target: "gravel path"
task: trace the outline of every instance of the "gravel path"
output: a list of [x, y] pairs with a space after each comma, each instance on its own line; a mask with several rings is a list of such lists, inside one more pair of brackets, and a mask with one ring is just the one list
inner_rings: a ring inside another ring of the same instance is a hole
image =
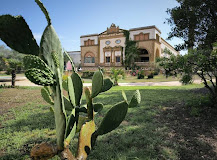
[[[168, 82], [147, 82], [131, 83], [119, 83], [119, 86], [181, 86], [182, 84], [178, 81], [172, 81]], [[25, 78], [27, 77], [17, 77], [16, 86], [38, 86], [31, 82], [27, 79]], [[9, 81], [5, 81], [2, 79], [6, 78], [0, 77], [0, 85], [11, 85], [11, 82]], [[201, 82], [201, 80], [195, 80], [194, 83], [200, 84]], [[84, 83], [84, 86], [91, 86], [91, 83]], [[7, 80], [8, 80], [9, 77], [7, 77]]]

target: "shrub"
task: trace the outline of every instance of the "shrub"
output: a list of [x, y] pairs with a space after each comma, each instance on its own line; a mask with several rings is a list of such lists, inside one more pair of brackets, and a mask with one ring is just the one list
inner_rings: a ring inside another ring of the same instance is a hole
[[160, 71], [160, 69], [159, 68], [155, 68], [154, 71], [153, 75], [154, 73], [154, 75], [158, 75]]
[[182, 77], [180, 81], [181, 83], [187, 85], [188, 84], [192, 84], [193, 82], [192, 76], [188, 74], [187, 74], [183, 76]]
[[150, 79], [154, 78], [154, 72], [152, 72], [148, 75], [148, 79]]
[[86, 71], [82, 72], [82, 78], [92, 78], [92, 77], [94, 74], [94, 72], [90, 71]]
[[141, 70], [138, 72], [137, 79], [144, 79], [145, 75], [145, 74], [144, 70]]

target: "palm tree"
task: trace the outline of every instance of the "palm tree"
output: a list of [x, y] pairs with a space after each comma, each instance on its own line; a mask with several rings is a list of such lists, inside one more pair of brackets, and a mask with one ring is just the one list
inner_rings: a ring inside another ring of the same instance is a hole
[[135, 61], [139, 56], [139, 50], [137, 46], [135, 45], [130, 45], [127, 49], [126, 51], [125, 64], [126, 67], [133, 68], [135, 65]]

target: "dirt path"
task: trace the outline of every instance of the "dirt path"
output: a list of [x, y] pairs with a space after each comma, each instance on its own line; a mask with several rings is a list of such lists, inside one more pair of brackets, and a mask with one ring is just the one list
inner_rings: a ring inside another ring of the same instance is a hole
[[[131, 83], [119, 83], [119, 86], [181, 86], [182, 84], [178, 81], [172, 81], [168, 82], [147, 82]], [[23, 80], [17, 81], [16, 82], [16, 86], [38, 86], [31, 82], [27, 79], [24, 76]], [[0, 82], [0, 85], [11, 85], [11, 82]], [[201, 80], [195, 80], [194, 83], [199, 84], [201, 83]], [[91, 86], [91, 83], [84, 83], [84, 86]]]

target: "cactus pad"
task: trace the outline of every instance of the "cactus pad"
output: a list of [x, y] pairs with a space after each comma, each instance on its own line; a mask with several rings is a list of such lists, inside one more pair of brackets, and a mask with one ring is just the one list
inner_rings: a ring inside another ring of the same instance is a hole
[[70, 111], [72, 111], [73, 107], [74, 108], [69, 99], [64, 96], [63, 95], [64, 103], [65, 110]]
[[39, 48], [35, 39], [28, 25], [22, 16], [0, 15], [0, 39], [6, 43], [9, 47], [20, 53], [27, 54], [38, 55], [39, 53]]
[[92, 81], [92, 93], [91, 97], [93, 98], [97, 96], [101, 91], [103, 86], [103, 75], [101, 71], [96, 71], [93, 76]]
[[48, 86], [52, 86], [56, 84], [55, 83], [54, 77], [51, 73], [43, 71], [43, 70], [33, 68], [28, 70], [25, 73], [26, 77], [32, 82], [38, 85]]
[[94, 113], [95, 112], [100, 112], [103, 108], [103, 104], [101, 103], [97, 103], [93, 104]]
[[65, 139], [66, 138], [64, 142], [64, 145], [69, 145], [69, 144], [71, 140], [74, 136], [76, 131], [76, 122], [75, 113], [75, 109], [73, 109], [71, 114], [68, 119], [67, 124], [65, 135]]
[[128, 104], [124, 101], [122, 102], [121, 102], [112, 107], [107, 113], [100, 125], [97, 131], [96, 130], [97, 135], [102, 135], [107, 133], [113, 130], [119, 126], [124, 119], [127, 113], [128, 109]]
[[48, 91], [44, 88], [41, 89], [41, 94], [45, 101], [50, 104], [53, 105], [54, 105], [54, 103]]
[[109, 78], [107, 78], [102, 81], [104, 81], [101, 91], [102, 92], [108, 91], [113, 85], [113, 83], [111, 79]]
[[83, 90], [83, 84], [81, 78], [78, 74], [79, 73], [74, 73], [76, 72], [72, 73], [71, 78], [73, 84], [75, 95], [75, 105], [78, 106], [80, 105], [80, 102]]
[[129, 104], [129, 108], [136, 107], [140, 104], [141, 100], [141, 96], [139, 90], [136, 90], [133, 95], [131, 100]]
[[23, 59], [23, 62], [25, 69], [30, 69], [34, 68], [46, 71], [47, 72], [51, 72], [50, 68], [49, 68], [45, 62], [37, 56], [31, 55], [27, 55], [29, 56], [25, 56]]
[[85, 160], [90, 152], [91, 148], [91, 137], [92, 135], [95, 131], [95, 124], [93, 120], [92, 120], [88, 122], [87, 122], [82, 126], [79, 137], [78, 154], [77, 159], [83, 159]]
[[75, 93], [73, 83], [71, 77], [68, 77], [67, 83], [68, 85], [68, 93], [70, 101], [74, 107], [76, 107], [75, 100]]
[[56, 70], [56, 67], [57, 61], [56, 61], [57, 59], [59, 64], [60, 70], [61, 75], [63, 73], [63, 69], [64, 65], [62, 49], [60, 41], [52, 25], [48, 25], [45, 30], [42, 36], [40, 44], [40, 52], [46, 61], [48, 65], [55, 74]]

